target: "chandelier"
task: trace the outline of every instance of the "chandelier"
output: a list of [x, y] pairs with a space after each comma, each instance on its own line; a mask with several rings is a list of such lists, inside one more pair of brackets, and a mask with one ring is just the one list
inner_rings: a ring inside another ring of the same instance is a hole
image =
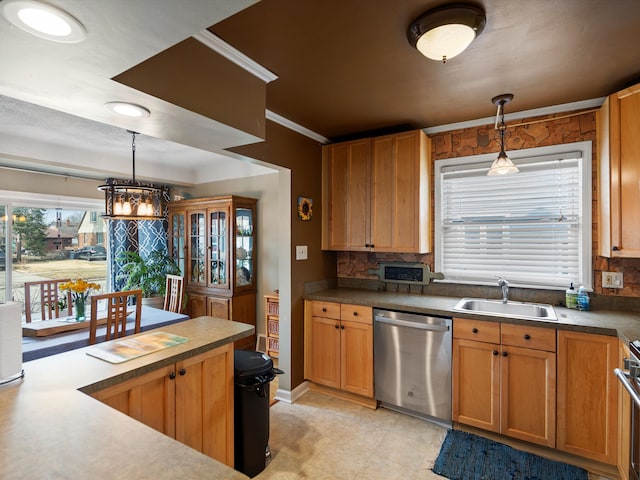
[[136, 220], [160, 220], [166, 218], [165, 206], [169, 198], [169, 187], [143, 183], [136, 180], [135, 175], [135, 156], [136, 146], [135, 141], [137, 132], [127, 130], [132, 136], [132, 180], [107, 179], [105, 184], [99, 186], [98, 189], [105, 192], [105, 213], [102, 217], [113, 219]]

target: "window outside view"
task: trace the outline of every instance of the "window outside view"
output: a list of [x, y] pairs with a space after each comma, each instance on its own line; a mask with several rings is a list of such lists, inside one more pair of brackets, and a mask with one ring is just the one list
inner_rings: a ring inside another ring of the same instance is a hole
[[[71, 279], [82, 278], [90, 282], [98, 283], [101, 287], [101, 292], [105, 292], [106, 285], [107, 265], [106, 225], [99, 212], [23, 206], [14, 206], [11, 210], [11, 218], [7, 217], [7, 208], [0, 205], [0, 296], [0, 300], [21, 302], [23, 306], [23, 318], [25, 313], [25, 294], [24, 283], [55, 279]], [[33, 319], [38, 321], [41, 317], [40, 289], [31, 292], [30, 307]], [[60, 310], [66, 310], [66, 305], [59, 303]], [[11, 232], [7, 231], [11, 222]], [[5, 268], [11, 268], [10, 272], [6, 272]], [[10, 285], [6, 282], [10, 277]]]

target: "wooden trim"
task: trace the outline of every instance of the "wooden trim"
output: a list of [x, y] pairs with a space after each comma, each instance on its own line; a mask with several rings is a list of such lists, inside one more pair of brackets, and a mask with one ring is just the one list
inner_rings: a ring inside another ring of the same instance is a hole
[[309, 385], [310, 390], [317, 392], [364, 406], [365, 407], [373, 409], [377, 409], [377, 402], [375, 398], [370, 398], [348, 392], [341, 390], [310, 382]]

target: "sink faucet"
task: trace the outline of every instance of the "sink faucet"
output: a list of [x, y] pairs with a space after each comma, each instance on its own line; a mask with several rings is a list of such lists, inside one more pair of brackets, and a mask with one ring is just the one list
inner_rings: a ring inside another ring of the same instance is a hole
[[495, 276], [499, 279], [497, 284], [501, 287], [502, 291], [502, 303], [508, 303], [509, 287], [508, 281], [501, 276]]

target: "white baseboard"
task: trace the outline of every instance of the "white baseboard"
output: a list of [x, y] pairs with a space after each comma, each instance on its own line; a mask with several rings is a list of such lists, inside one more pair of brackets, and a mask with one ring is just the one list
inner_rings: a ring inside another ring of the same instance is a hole
[[280, 389], [276, 390], [275, 399], [287, 403], [293, 403], [303, 396], [309, 389], [309, 381], [305, 381], [297, 387], [291, 391]]

